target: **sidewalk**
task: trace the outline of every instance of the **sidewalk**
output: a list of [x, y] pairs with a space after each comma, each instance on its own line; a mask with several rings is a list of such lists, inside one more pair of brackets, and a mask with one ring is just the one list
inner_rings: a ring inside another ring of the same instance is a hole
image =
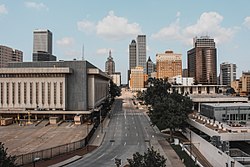
[[[150, 141], [151, 145], [152, 146], [153, 146], [155, 150], [156, 150], [167, 159], [166, 164], [169, 167], [185, 167], [185, 166], [177, 154], [170, 145], [170, 144], [167, 140], [163, 138], [164, 139], [158, 140], [159, 139], [154, 139]], [[161, 133], [157, 127], [155, 126], [153, 126], [154, 131], [158, 134], [162, 134]], [[144, 112], [143, 112], [144, 114], [150, 122], [150, 119], [148, 115]]]

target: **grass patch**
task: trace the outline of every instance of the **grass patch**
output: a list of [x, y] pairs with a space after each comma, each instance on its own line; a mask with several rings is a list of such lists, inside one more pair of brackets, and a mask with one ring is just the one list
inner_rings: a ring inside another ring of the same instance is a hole
[[172, 145], [171, 143], [171, 147], [173, 148], [180, 158], [181, 159], [185, 160], [184, 161], [185, 166], [188, 167], [197, 167], [194, 162], [185, 151], [182, 151], [182, 148], [178, 145]]

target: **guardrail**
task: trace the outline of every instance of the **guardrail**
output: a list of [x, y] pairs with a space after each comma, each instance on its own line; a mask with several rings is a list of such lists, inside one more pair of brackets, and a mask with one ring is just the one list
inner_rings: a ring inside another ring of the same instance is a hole
[[19, 166], [26, 164], [32, 163], [33, 162], [35, 158], [39, 158], [40, 160], [44, 160], [52, 158], [56, 156], [71, 152], [84, 147], [87, 146], [88, 143], [90, 139], [94, 133], [96, 129], [96, 124], [91, 130], [86, 137], [78, 141], [50, 148], [38, 151], [20, 155], [16, 156], [16, 160], [15, 163]]

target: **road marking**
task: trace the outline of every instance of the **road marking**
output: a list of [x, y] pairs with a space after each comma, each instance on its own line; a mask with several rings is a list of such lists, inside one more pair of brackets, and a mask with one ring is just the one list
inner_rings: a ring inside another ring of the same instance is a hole
[[126, 125], [125, 128], [126, 129], [127, 129]]
[[136, 133], [136, 136], [138, 136], [138, 133]]
[[139, 145], [139, 141], [138, 144], [136, 145]]
[[126, 143], [126, 141], [124, 144], [125, 147]]
[[105, 155], [105, 153], [101, 154], [103, 155], [101, 155], [96, 159], [98, 159]]
[[114, 133], [114, 136], [116, 136], [116, 133]]
[[136, 130], [136, 127], [135, 128]]
[[117, 156], [117, 155], [110, 160], [113, 161]]
[[127, 136], [127, 133], [124, 135]]
[[124, 116], [126, 120], [126, 111], [125, 109]]
[[134, 120], [133, 123], [134, 124], [135, 124]]
[[114, 144], [114, 142], [112, 142], [111, 146], [115, 145]]

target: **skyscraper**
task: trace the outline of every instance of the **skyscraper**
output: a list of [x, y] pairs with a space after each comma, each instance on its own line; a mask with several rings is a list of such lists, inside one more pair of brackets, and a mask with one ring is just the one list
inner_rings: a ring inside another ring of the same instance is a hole
[[220, 84], [222, 85], [226, 85], [230, 86], [232, 81], [236, 80], [236, 64], [229, 63], [225, 62], [222, 62], [224, 63], [220, 64]]
[[143, 70], [145, 74], [146, 72], [146, 35], [138, 35], [137, 38], [137, 61], [136, 59], [137, 63], [137, 66], [143, 67]]
[[166, 51], [165, 53], [161, 54], [157, 54], [156, 57], [156, 64], [157, 78], [165, 78], [174, 77], [178, 75], [182, 75], [182, 59], [181, 54], [173, 53], [173, 51]]
[[106, 62], [105, 65], [105, 72], [109, 75], [116, 73], [115, 72], [115, 62], [114, 62], [112, 57], [111, 54], [111, 49], [109, 52], [109, 57], [108, 57]]
[[48, 31], [50, 30], [45, 30], [39, 29], [33, 31], [33, 61], [56, 61], [56, 57], [52, 55], [52, 32]]
[[136, 47], [136, 41], [134, 40], [132, 40], [131, 44], [129, 46], [129, 70], [131, 70], [131, 69], [136, 67], [136, 63], [137, 59], [136, 60], [137, 55], [136, 57], [136, 50], [137, 52]]
[[4, 68], [7, 67], [9, 62], [22, 62], [23, 60], [23, 52], [19, 50], [10, 48], [10, 47], [5, 46], [1, 45], [0, 46], [0, 68]]
[[214, 39], [212, 39], [208, 36], [203, 36], [199, 38], [194, 38], [194, 47], [190, 50], [187, 52], [188, 60], [188, 76], [190, 77], [194, 77], [195, 83], [200, 84], [217, 84], [217, 53], [216, 51]]
[[149, 57], [146, 64], [147, 68], [147, 75], [150, 76], [151, 76], [151, 73], [154, 72], [154, 64], [151, 59], [150, 57]]

